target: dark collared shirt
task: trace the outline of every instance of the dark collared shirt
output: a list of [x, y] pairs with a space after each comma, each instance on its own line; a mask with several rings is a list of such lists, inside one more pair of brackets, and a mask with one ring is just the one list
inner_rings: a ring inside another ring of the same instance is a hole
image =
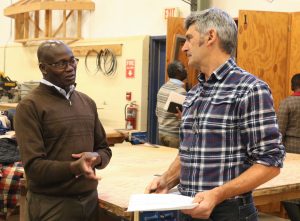
[[272, 96], [268, 85], [254, 76], [236, 66], [234, 59], [229, 59], [226, 63], [219, 67], [210, 77], [206, 82], [203, 73], [198, 76], [199, 83], [188, 92], [187, 97], [183, 105], [182, 124], [180, 130], [181, 143], [180, 147], [181, 171], [179, 190], [183, 195], [194, 196], [197, 192], [202, 191], [209, 190], [215, 187], [220, 186], [237, 177], [255, 163], [271, 166], [282, 167], [285, 153], [284, 147], [281, 143], [281, 136], [278, 129], [277, 121], [274, 109]]

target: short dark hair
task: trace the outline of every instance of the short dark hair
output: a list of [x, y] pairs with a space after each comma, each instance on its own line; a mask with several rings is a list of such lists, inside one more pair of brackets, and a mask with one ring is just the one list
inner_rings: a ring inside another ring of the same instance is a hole
[[291, 82], [291, 87], [292, 91], [295, 91], [296, 89], [300, 89], [300, 74], [298, 74], [300, 73], [296, 74], [292, 77]]
[[174, 78], [182, 81], [186, 79], [187, 77], [187, 72], [184, 65], [179, 61], [176, 60], [174, 61], [168, 65], [167, 69], [168, 77], [170, 78]]
[[43, 42], [39, 45], [37, 52], [38, 61], [41, 62], [45, 62], [45, 61], [47, 58], [47, 56], [52, 49], [59, 46], [64, 45], [65, 45], [64, 42], [63, 42], [59, 40], [47, 40]]

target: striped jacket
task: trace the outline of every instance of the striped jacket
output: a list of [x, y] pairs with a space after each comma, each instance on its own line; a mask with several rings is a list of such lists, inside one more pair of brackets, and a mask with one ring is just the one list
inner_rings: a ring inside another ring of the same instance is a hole
[[179, 127], [181, 122], [182, 121], [177, 119], [175, 114], [171, 113], [168, 112], [164, 110], [164, 107], [171, 91], [177, 92], [177, 93], [185, 95], [186, 94], [186, 90], [180, 85], [171, 80], [170, 80], [164, 84], [159, 90], [157, 97], [156, 116], [157, 116], [159, 127], [159, 134], [161, 134], [174, 137], [179, 137]]

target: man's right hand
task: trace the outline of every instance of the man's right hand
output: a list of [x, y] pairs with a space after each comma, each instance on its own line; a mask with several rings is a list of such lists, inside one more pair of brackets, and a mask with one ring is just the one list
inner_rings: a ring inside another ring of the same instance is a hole
[[152, 181], [146, 188], [144, 193], [146, 194], [153, 193], [163, 194], [168, 192], [169, 189], [168, 188], [167, 183], [163, 175], [159, 177], [155, 177]]
[[181, 120], [182, 116], [182, 113], [178, 107], [176, 107], [177, 113], [175, 113], [176, 118], [179, 120]]
[[72, 154], [72, 157], [78, 159], [75, 161], [71, 162], [70, 167], [72, 173], [77, 177], [83, 175], [87, 178], [89, 179], [100, 180], [101, 178], [96, 176], [94, 169], [95, 165], [99, 164], [101, 161], [101, 159], [98, 153], [94, 152], [84, 152], [82, 153], [76, 154]]

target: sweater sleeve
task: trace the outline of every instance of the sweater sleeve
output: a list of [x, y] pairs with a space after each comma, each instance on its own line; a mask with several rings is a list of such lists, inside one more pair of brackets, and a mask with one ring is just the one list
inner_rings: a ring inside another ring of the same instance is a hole
[[17, 107], [15, 116], [14, 123], [16, 134], [17, 141], [20, 148], [21, 156], [27, 178], [32, 180], [36, 183], [40, 185], [48, 185], [63, 182], [74, 178], [74, 177], [70, 170], [70, 162], [66, 161], [62, 161], [48, 160], [43, 140], [41, 121], [37, 110], [34, 104], [28, 100], [23, 102], [21, 101]]
[[105, 131], [99, 119], [96, 107], [96, 105], [94, 102], [95, 112], [95, 124], [94, 139], [95, 139], [94, 143], [95, 143], [94, 147], [94, 151], [98, 153], [99, 154], [101, 158], [101, 163], [95, 167], [98, 169], [102, 169], [106, 167], [110, 161], [110, 160], [112, 156], [112, 152], [107, 142], [106, 135]]

